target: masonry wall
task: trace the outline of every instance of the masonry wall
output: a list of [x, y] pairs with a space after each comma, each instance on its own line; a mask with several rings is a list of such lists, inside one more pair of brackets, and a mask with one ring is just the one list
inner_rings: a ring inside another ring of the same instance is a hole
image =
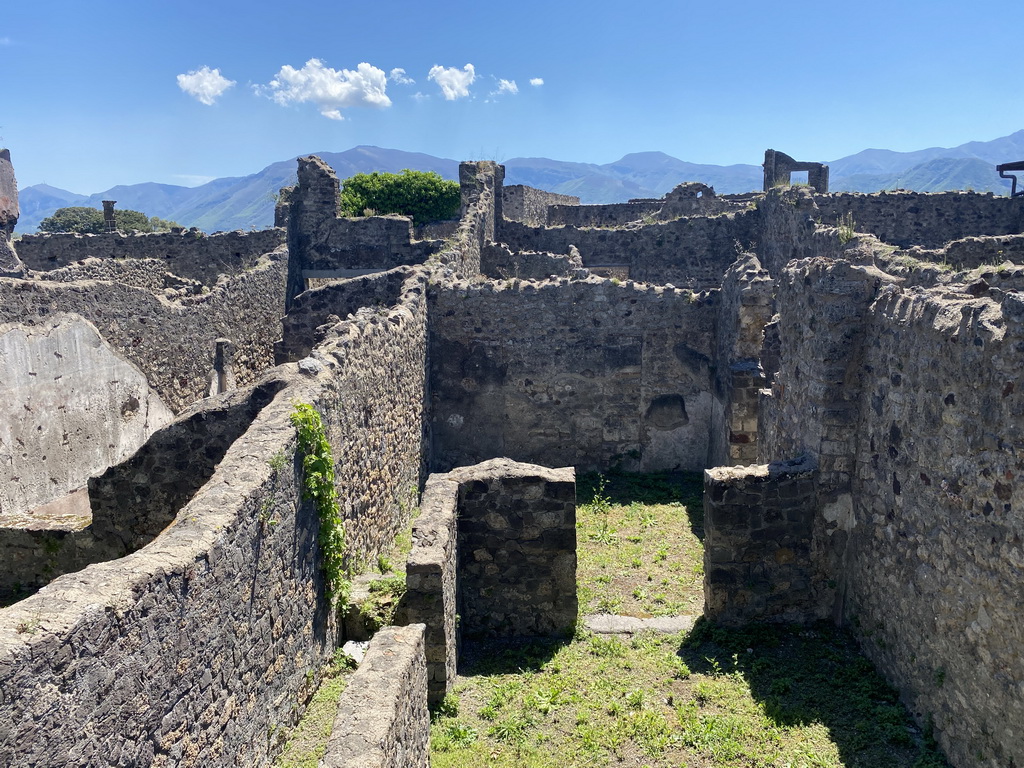
[[123, 765], [186, 766], [267, 765], [278, 746], [268, 735], [281, 725], [294, 723], [312, 692], [305, 672], [320, 668], [333, 651], [334, 617], [323, 599], [315, 541], [318, 522], [312, 505], [301, 501], [296, 460], [291, 460], [279, 471], [269, 466], [275, 453], [294, 449], [294, 430], [288, 422], [293, 400], [309, 400], [312, 394], [298, 382], [279, 394], [227, 453], [211, 479], [176, 517], [175, 524], [150, 545], [123, 559], [90, 566], [79, 573], [58, 578], [35, 595], [0, 612], [0, 719], [0, 762], [10, 767], [54, 765], [85, 766], [115, 761]]
[[406, 627], [385, 627], [374, 636], [359, 667], [351, 677], [341, 697], [328, 744], [319, 764], [323, 768], [426, 768], [429, 764], [429, 741], [430, 719], [427, 707], [426, 668], [424, 652], [424, 624], [414, 624]]
[[628, 265], [630, 279], [699, 290], [718, 288], [725, 271], [738, 254], [737, 246], [747, 248], [757, 240], [759, 221], [755, 211], [743, 211], [718, 216], [683, 218], [668, 222], [626, 229], [607, 229], [567, 227], [536, 228], [513, 222], [504, 222], [498, 233], [500, 241], [508, 244], [513, 250], [567, 253], [571, 244], [577, 246], [585, 267], [614, 264]]
[[412, 273], [410, 268], [400, 267], [391, 270], [339, 281], [305, 291], [296, 298], [290, 311], [282, 320], [282, 339], [275, 347], [275, 356], [277, 363], [294, 362], [304, 357], [322, 340], [333, 325], [364, 308], [374, 312], [388, 308], [396, 304], [404, 283]]
[[176, 413], [209, 393], [216, 338], [227, 337], [234, 345], [234, 377], [239, 387], [250, 384], [273, 363], [273, 344], [280, 336], [286, 253], [283, 249], [261, 257], [258, 266], [241, 273], [204, 294], [173, 300], [122, 284], [87, 280], [68, 283], [32, 280], [0, 279], [0, 323], [35, 324], [56, 312], [78, 315], [92, 323], [115, 351], [140, 369], [166, 405]]
[[817, 505], [814, 465], [810, 460], [792, 462], [707, 469], [704, 474], [705, 574], [705, 617], [717, 623], [740, 625], [754, 621], [804, 622], [827, 618], [831, 611], [831, 596], [827, 588], [827, 575], [819, 572], [812, 558], [812, 538]]
[[487, 243], [481, 251], [481, 273], [491, 278], [508, 279], [545, 280], [554, 276], [568, 276], [573, 277], [584, 276], [582, 261], [577, 251], [571, 247], [568, 254], [558, 254], [527, 252], [513, 252], [507, 245], [500, 243]]
[[181, 232], [85, 235], [73, 234], [26, 234], [18, 241], [18, 253], [28, 269], [44, 271], [58, 269], [88, 258], [115, 259], [155, 259], [163, 263], [165, 271], [212, 286], [216, 284], [219, 274], [236, 275], [256, 266], [261, 255], [278, 249], [285, 243], [285, 230], [276, 228], [249, 232], [239, 231], [207, 235], [195, 229]]
[[45, 271], [34, 271], [29, 275], [31, 279], [66, 283], [87, 280], [114, 282], [155, 292], [171, 300], [188, 296], [199, 295], [210, 289], [201, 282], [176, 275], [169, 271], [167, 263], [157, 258], [131, 258], [117, 259], [89, 257], [63, 267], [59, 267]]
[[1024, 577], [1024, 531], [1018, 487], [1022, 415], [1016, 371], [1020, 371], [1024, 308], [1014, 291], [951, 283], [934, 288], [906, 287], [890, 276], [843, 261], [823, 258], [792, 264], [784, 272], [779, 286], [781, 367], [762, 409], [763, 449], [780, 459], [806, 449], [820, 461], [819, 504], [811, 556], [817, 567], [835, 575], [835, 616], [847, 618], [868, 655], [897, 687], [920, 722], [933, 722], [936, 737], [954, 766], [1001, 766], [1023, 761], [1024, 741], [1019, 728], [1024, 678], [1019, 654], [1024, 638], [1018, 616], [1018, 588]]
[[903, 247], [918, 245], [927, 248], [939, 248], [949, 241], [971, 236], [1020, 234], [1024, 228], [1024, 203], [1019, 199], [969, 192], [922, 193], [908, 192], [881, 192], [872, 194], [843, 193], [814, 196], [822, 223], [828, 226], [847, 216], [851, 216], [856, 230], [873, 234], [885, 242]]
[[580, 201], [579, 197], [553, 193], [523, 185], [503, 186], [502, 193], [503, 216], [507, 219], [520, 222], [534, 226], [544, 226], [548, 224], [549, 206], [579, 206]]
[[516, 463], [505, 459], [495, 459], [476, 466], [453, 471], [449, 476], [460, 482], [458, 501], [458, 575], [461, 630], [465, 638], [492, 637], [567, 636], [573, 634], [578, 614], [576, 587], [576, 531], [575, 474], [572, 468], [552, 469]]
[[435, 468], [444, 469], [499, 456], [536, 464], [603, 469], [615, 464], [644, 471], [675, 468], [699, 470], [707, 466], [711, 418], [721, 407], [712, 394], [711, 368], [718, 297], [715, 293], [696, 296], [686, 291], [592, 278], [584, 281], [458, 283], [437, 288], [431, 302], [430, 348], [433, 455]]

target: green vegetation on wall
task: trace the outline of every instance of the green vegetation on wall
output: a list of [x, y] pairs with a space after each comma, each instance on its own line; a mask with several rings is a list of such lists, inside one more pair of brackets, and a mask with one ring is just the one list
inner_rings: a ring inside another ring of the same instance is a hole
[[[89, 207], [75, 206], [60, 208], [39, 223], [38, 231], [42, 233], [64, 233], [101, 234], [107, 231], [102, 210]], [[116, 227], [122, 231], [156, 232], [169, 231], [171, 227], [178, 226], [176, 222], [164, 220], [155, 216], [151, 217], [139, 211], [127, 209], [114, 211]]]
[[347, 602], [350, 586], [344, 564], [345, 532], [338, 505], [332, 449], [326, 435], [320, 415], [311, 404], [297, 403], [290, 419], [297, 431], [299, 451], [302, 457], [303, 477], [303, 498], [313, 501], [320, 519], [319, 536], [326, 595], [329, 600], [336, 600], [339, 606], [344, 606]]
[[378, 214], [398, 214], [410, 216], [416, 225], [455, 218], [460, 207], [460, 188], [457, 182], [445, 180], [437, 173], [404, 169], [401, 174], [381, 173], [357, 174], [343, 182], [340, 196], [342, 214], [348, 216], [364, 216], [368, 210]]

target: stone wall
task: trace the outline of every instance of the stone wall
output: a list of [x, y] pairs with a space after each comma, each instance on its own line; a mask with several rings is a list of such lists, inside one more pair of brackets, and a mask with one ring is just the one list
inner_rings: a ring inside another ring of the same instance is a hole
[[423, 263], [439, 246], [433, 241], [415, 242], [411, 218], [393, 215], [353, 218], [339, 217], [339, 181], [334, 171], [317, 156], [298, 158], [298, 185], [290, 190], [288, 197], [288, 243], [289, 259], [285, 303], [286, 310], [290, 311], [297, 296], [306, 290], [306, 280], [310, 278], [351, 276], [362, 271], [387, 270], [397, 266]]
[[[685, 216], [709, 216], [745, 207], [727, 198], [715, 196], [713, 188], [698, 182], [684, 182], [659, 199], [634, 199], [624, 203], [579, 206], [554, 205], [548, 209], [547, 220], [538, 222], [550, 226], [595, 227], [618, 227], [634, 222], [666, 221]], [[524, 219], [516, 219], [534, 226], [539, 225]]]
[[[398, 305], [377, 316], [340, 322], [310, 358], [276, 372], [290, 381], [227, 451], [212, 475], [160, 536], [134, 554], [57, 578], [34, 595], [0, 612], [0, 686], [19, 695], [0, 698], [0, 763], [14, 767], [50, 764], [85, 766], [116, 756], [123, 764], [196, 766], [267, 765], [281, 745], [275, 734], [299, 717], [315, 687], [315, 673], [333, 653], [337, 636], [335, 613], [324, 600], [315, 539], [319, 524], [310, 502], [302, 501], [293, 429], [288, 418], [296, 402], [310, 402], [322, 413], [333, 448], [350, 563], [371, 562], [407, 521], [407, 490], [417, 487], [422, 464], [426, 310], [423, 283], [404, 292]], [[181, 445], [182, 460], [206, 445]]]
[[147, 547], [123, 559], [93, 565], [80, 572], [58, 578], [35, 595], [0, 612], [0, 720], [0, 762], [12, 768], [47, 765], [86, 766], [115, 761], [124, 765], [182, 766], [267, 765], [279, 745], [267, 735], [296, 720], [312, 692], [306, 671], [320, 669], [334, 651], [334, 613], [323, 600], [316, 545], [317, 515], [309, 502], [301, 502], [296, 461], [290, 459], [279, 470], [271, 467], [275, 453], [294, 450], [294, 430], [287, 420], [294, 400], [311, 400], [307, 382], [295, 381], [261, 412], [244, 436], [230, 447], [212, 477], [178, 515], [173, 525]]
[[395, 305], [402, 290], [402, 286], [412, 272], [411, 268], [399, 267], [394, 269], [345, 280], [340, 280], [303, 292], [295, 300], [290, 311], [282, 320], [282, 340], [275, 345], [275, 358], [277, 363], [294, 362], [306, 356], [322, 340], [333, 325], [362, 309], [380, 311]]
[[33, 271], [27, 276], [32, 279], [59, 282], [74, 282], [86, 280], [113, 282], [158, 293], [171, 300], [204, 293], [209, 287], [198, 281], [178, 276], [169, 271], [166, 262], [152, 258], [137, 258], [113, 259], [90, 257], [69, 265], [46, 271]]
[[575, 476], [571, 468], [555, 470], [499, 459], [429, 477], [421, 504], [421, 513], [413, 527], [413, 547], [406, 565], [407, 594], [404, 601], [407, 621], [425, 624], [429, 700], [434, 705], [442, 700], [455, 678], [462, 635], [510, 637], [565, 634], [574, 628], [578, 609], [576, 594]]
[[24, 266], [16, 254], [12, 240], [13, 231], [20, 214], [17, 183], [15, 177], [9, 150], [2, 148], [0, 152], [0, 277], [9, 276], [20, 276], [24, 270]]
[[18, 252], [28, 269], [43, 271], [58, 269], [88, 258], [113, 259], [156, 259], [164, 264], [164, 271], [211, 286], [215, 286], [220, 275], [236, 275], [257, 266], [261, 256], [279, 248], [285, 243], [285, 230], [272, 228], [250, 232], [239, 231], [207, 235], [195, 229], [182, 232], [84, 235], [74, 234], [45, 234], [23, 235], [18, 244]]
[[576, 527], [575, 476], [573, 468], [552, 469], [516, 463], [505, 459], [494, 459], [478, 465], [454, 470], [448, 477], [459, 483], [458, 504], [458, 570], [460, 627], [464, 638], [491, 637], [571, 636], [578, 617], [578, 604], [576, 592]]
[[704, 517], [705, 617], [717, 623], [739, 625], [754, 621], [802, 622], [826, 618], [831, 614], [832, 600], [827, 575], [819, 573], [812, 559], [812, 536], [817, 507], [814, 465], [809, 460], [773, 464], [713, 468], [705, 471], [704, 492]]
[[550, 206], [571, 207], [578, 207], [580, 203], [579, 197], [553, 193], [523, 185], [512, 185], [502, 187], [502, 202], [503, 214], [506, 219], [519, 222], [533, 226], [544, 226], [549, 223], [548, 219]]
[[917, 245], [927, 248], [939, 248], [949, 241], [971, 236], [1020, 234], [1024, 228], [1024, 203], [1019, 199], [969, 192], [920, 193], [898, 191], [869, 194], [847, 193], [814, 196], [822, 224], [830, 225], [850, 215], [856, 230], [873, 234], [884, 242], [903, 247]]
[[545, 280], [551, 277], [561, 276], [582, 277], [586, 276], [581, 259], [577, 250], [571, 245], [568, 254], [558, 254], [527, 252], [512, 252], [507, 245], [500, 243], [487, 243], [481, 252], [481, 273], [489, 277], [501, 279], [519, 278], [529, 280]]
[[273, 364], [273, 344], [280, 336], [286, 254], [283, 249], [263, 256], [257, 266], [226, 280], [205, 294], [171, 300], [142, 289], [111, 282], [86, 280], [68, 283], [33, 280], [0, 279], [0, 323], [38, 324], [55, 312], [77, 314], [94, 325], [106, 342], [118, 353], [141, 370], [165, 404], [177, 413], [210, 392], [216, 338], [229, 338], [234, 346], [234, 377], [238, 386], [247, 386]]
[[30, 510], [84, 486], [90, 476], [131, 455], [152, 433], [172, 419], [171, 412], [149, 386], [143, 373], [104, 342], [93, 325], [72, 315], [56, 314], [43, 317], [37, 325], [0, 325], [0, 460], [0, 524], [31, 523]]
[[458, 283], [433, 289], [430, 342], [433, 454], [435, 468], [445, 469], [498, 456], [544, 465], [567, 465], [603, 469], [614, 464], [644, 471], [680, 469], [700, 470], [707, 466], [713, 414], [722, 407], [712, 395], [711, 366], [714, 352], [717, 293], [695, 295], [687, 291], [591, 278], [583, 281]]
[[1015, 289], [990, 288], [983, 280], [966, 285], [947, 282], [934, 288], [908, 287], [893, 277], [841, 260], [821, 258], [790, 264], [779, 280], [781, 366], [762, 408], [762, 450], [779, 459], [807, 450], [819, 461], [819, 504], [811, 555], [816, 568], [831, 574], [837, 585], [835, 611], [850, 622], [866, 653], [898, 688], [920, 722], [932, 721], [939, 743], [955, 766], [1004, 766], [1024, 757], [1024, 738], [1016, 724], [1024, 720], [1024, 674], [1019, 658], [1024, 637], [1018, 617], [1018, 590], [1024, 574], [1024, 531], [1018, 487], [1024, 411], [1017, 381], [1024, 341], [1024, 307]]
[[318, 764], [323, 768], [428, 768], [430, 719], [427, 707], [424, 624], [383, 628], [374, 636], [358, 669], [351, 677], [341, 698], [325, 753]]
[[500, 227], [499, 238], [514, 250], [567, 253], [571, 244], [577, 246], [585, 267], [616, 264], [629, 266], [629, 277], [635, 280], [700, 290], [718, 288], [725, 271], [743, 249], [749, 248], [757, 239], [760, 221], [755, 211], [744, 211], [716, 216], [683, 218], [668, 222], [623, 229], [609, 229], [566, 227], [538, 228], [507, 221]]

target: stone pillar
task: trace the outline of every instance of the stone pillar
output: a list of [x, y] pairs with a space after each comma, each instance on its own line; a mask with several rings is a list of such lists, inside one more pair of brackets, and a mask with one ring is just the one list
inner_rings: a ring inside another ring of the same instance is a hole
[[116, 201], [110, 200], [105, 200], [101, 202], [103, 206], [104, 223], [106, 232], [111, 233], [117, 230], [114, 208]]

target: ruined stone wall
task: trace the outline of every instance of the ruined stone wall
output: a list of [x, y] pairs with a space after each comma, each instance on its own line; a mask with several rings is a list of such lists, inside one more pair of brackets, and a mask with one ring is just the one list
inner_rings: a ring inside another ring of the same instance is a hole
[[9, 151], [3, 147], [0, 151], [0, 276], [9, 276], [22, 275], [24, 267], [15, 251], [12, 240], [13, 231], [20, 215], [17, 184]]
[[1024, 521], [1018, 483], [1024, 411], [1017, 382], [1024, 342], [1024, 306], [1012, 284], [990, 290], [982, 283], [911, 288], [872, 268], [824, 258], [791, 264], [779, 283], [781, 368], [762, 407], [762, 450], [774, 458], [786, 458], [806, 449], [820, 461], [819, 509], [812, 538], [812, 562], [835, 580], [835, 616], [846, 616], [869, 656], [898, 688], [920, 722], [933, 721], [937, 739], [955, 766], [1005, 766], [1024, 757], [1024, 739], [1016, 725], [1024, 716], [1018, 591], [1024, 575]]
[[578, 609], [576, 590], [575, 476], [571, 468], [553, 470], [499, 458], [443, 474], [432, 474], [426, 484], [419, 515], [413, 529], [413, 546], [406, 564], [407, 593], [403, 601], [406, 621], [425, 624], [428, 697], [432, 705], [440, 702], [455, 680], [462, 635], [503, 637], [563, 635], [574, 628]]
[[282, 339], [275, 347], [275, 358], [278, 364], [285, 362], [294, 362], [306, 356], [322, 340], [333, 325], [364, 308], [370, 311], [386, 310], [397, 303], [403, 284], [412, 273], [411, 268], [401, 267], [390, 270], [335, 282], [308, 290], [296, 297], [291, 309], [282, 320]]
[[711, 418], [720, 405], [712, 394], [711, 369], [718, 294], [695, 295], [687, 291], [591, 278], [584, 281], [458, 283], [437, 288], [431, 302], [430, 357], [431, 361], [433, 458], [435, 467], [445, 469], [497, 456], [544, 465], [568, 465], [603, 469], [615, 464], [645, 471], [679, 468], [697, 470], [707, 467]]
[[754, 210], [717, 216], [682, 218], [669, 222], [624, 229], [607, 229], [567, 227], [537, 228], [506, 221], [499, 231], [500, 240], [515, 250], [567, 253], [571, 244], [577, 246], [585, 267], [614, 264], [628, 265], [630, 279], [701, 290], [717, 288], [725, 271], [741, 250], [749, 247], [757, 238], [759, 221]]
[[818, 572], [812, 559], [812, 536], [817, 503], [813, 461], [805, 461], [738, 467], [721, 467], [705, 470], [704, 491], [704, 517], [705, 617], [717, 623], [739, 625], [754, 621], [802, 622], [827, 618], [831, 611], [831, 601], [821, 599], [827, 576]]
[[455, 470], [448, 476], [459, 482], [458, 507], [458, 570], [460, 627], [464, 638], [493, 637], [571, 636], [579, 613], [576, 591], [576, 527], [575, 474], [571, 467], [553, 470], [498, 458], [475, 466]]
[[1024, 306], [1019, 293], [996, 292], [978, 297], [944, 291], [912, 292], [891, 288], [883, 290], [874, 306], [864, 360], [868, 375], [861, 405], [856, 458], [846, 609], [869, 657], [897, 684], [915, 713], [934, 722], [937, 738], [955, 766], [1007, 765], [1024, 759], [1024, 663], [1024, 627], [1020, 620], [1020, 589], [1024, 579], [1024, 491], [1017, 479], [1024, 464], [1024, 397], [1018, 376], [1024, 362]]
[[91, 475], [130, 456], [153, 432], [171, 420], [171, 412], [150, 388], [143, 373], [112, 349], [89, 322], [59, 313], [42, 318], [37, 325], [6, 324], [0, 328], [0, 525], [30, 522], [29, 510], [82, 488]]
[[536, 223], [519, 219], [515, 219], [532, 226], [543, 226], [600, 227], [611, 228], [648, 219], [653, 223], [653, 216], [662, 209], [663, 200], [638, 200], [625, 203], [582, 205], [553, 205], [548, 211], [547, 219]]
[[306, 671], [320, 669], [334, 651], [334, 614], [324, 602], [315, 541], [319, 523], [311, 503], [301, 501], [296, 460], [290, 458], [279, 471], [270, 467], [275, 453], [294, 450], [294, 429], [287, 420], [294, 400], [309, 400], [312, 394], [299, 382], [280, 393], [225, 455], [212, 478], [178, 515], [174, 525], [150, 545], [125, 558], [96, 565], [56, 580], [33, 596], [0, 612], [0, 719], [0, 763], [13, 768], [48, 765], [87, 766], [114, 760], [126, 765], [185, 766], [268, 765], [279, 744], [270, 735], [296, 721], [313, 690]]
[[523, 185], [512, 185], [502, 187], [502, 200], [503, 214], [506, 219], [523, 223], [533, 226], [544, 226], [548, 224], [549, 206], [579, 207], [580, 201], [579, 197], [553, 193]]
[[209, 393], [216, 338], [225, 337], [234, 343], [234, 376], [238, 386], [247, 386], [273, 364], [273, 344], [280, 336], [286, 255], [283, 249], [264, 256], [257, 267], [241, 273], [204, 294], [171, 301], [145, 290], [110, 282], [84, 281], [70, 283], [0, 279], [0, 323], [36, 324], [55, 312], [81, 315], [98, 329], [104, 340], [145, 374], [150, 384], [172, 411], [178, 412]]
[[958, 269], [973, 269], [986, 265], [994, 267], [1008, 261], [1017, 264], [1024, 264], [1024, 235], [1006, 235], [1002, 236], [988, 236], [964, 238], [950, 242], [944, 248], [935, 250], [911, 250], [907, 255], [921, 260], [934, 262]]
[[846, 193], [813, 196], [823, 225], [832, 225], [847, 216], [851, 216], [856, 230], [873, 234], [884, 242], [903, 247], [917, 245], [927, 248], [939, 248], [949, 241], [971, 236], [1019, 234], [1024, 230], [1024, 203], [1019, 199], [969, 192], [922, 193], [910, 192], [881, 192], [872, 194]]
[[571, 248], [568, 254], [559, 254], [528, 252], [514, 252], [502, 243], [487, 243], [481, 252], [481, 273], [489, 277], [503, 279], [517, 278], [531, 280], [544, 280], [554, 276], [585, 277], [581, 258], [575, 248]]
[[31, 279], [66, 283], [87, 280], [94, 280], [118, 283], [164, 295], [169, 299], [201, 294], [210, 288], [199, 281], [180, 277], [169, 271], [167, 263], [161, 260], [150, 258], [105, 259], [90, 257], [81, 261], [47, 271], [33, 271], [27, 276]]
[[359, 667], [349, 680], [341, 697], [328, 744], [319, 764], [323, 768], [427, 768], [429, 764], [429, 742], [430, 718], [427, 707], [424, 625], [415, 624], [403, 627], [385, 627], [374, 636]]
[[[210, 478], [161, 535], [136, 553], [59, 578], [33, 596], [0, 612], [0, 686], [19, 695], [0, 699], [0, 763], [14, 767], [53, 764], [84, 767], [117, 754], [125, 764], [198, 766], [267, 765], [281, 745], [275, 734], [297, 720], [316, 686], [315, 673], [333, 653], [336, 640], [336, 614], [324, 601], [315, 539], [319, 523], [310, 502], [301, 500], [300, 463], [294, 454], [294, 429], [287, 419], [296, 402], [310, 402], [322, 413], [334, 454], [349, 563], [369, 562], [388, 545], [408, 517], [407, 490], [417, 487], [422, 463], [426, 312], [423, 283], [404, 292], [399, 304], [381, 316], [340, 322], [311, 358], [275, 374], [292, 376], [291, 384], [260, 412], [244, 435], [233, 443]], [[164, 484], [189, 467], [149, 466]], [[205, 445], [181, 445], [182, 460]], [[60, 693], [74, 687], [74, 698]]]
[[28, 269], [44, 271], [58, 269], [88, 258], [113, 259], [155, 259], [164, 263], [164, 271], [212, 286], [216, 285], [219, 275], [235, 275], [255, 267], [262, 255], [276, 250], [285, 243], [284, 229], [271, 228], [252, 232], [239, 231], [207, 235], [195, 229], [182, 232], [84, 235], [74, 234], [46, 234], [24, 235], [18, 242], [18, 252]]

